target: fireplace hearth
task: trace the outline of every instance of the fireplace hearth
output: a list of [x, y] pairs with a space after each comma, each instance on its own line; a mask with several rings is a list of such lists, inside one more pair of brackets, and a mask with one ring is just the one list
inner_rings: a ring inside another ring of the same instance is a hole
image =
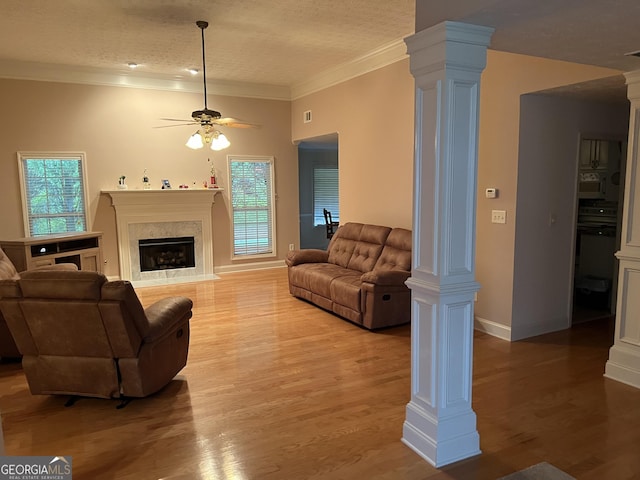
[[140, 271], [143, 272], [161, 270], [187, 268], [195, 267], [195, 241], [194, 237], [174, 237], [170, 238], [162, 238], [142, 239], [138, 240], [140, 264]]

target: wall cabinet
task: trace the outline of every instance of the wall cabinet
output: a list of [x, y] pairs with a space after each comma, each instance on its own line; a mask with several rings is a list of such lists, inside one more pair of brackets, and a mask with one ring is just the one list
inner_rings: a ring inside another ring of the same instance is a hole
[[595, 170], [607, 170], [609, 161], [610, 148], [613, 143], [606, 140], [584, 138], [581, 140], [580, 153], [580, 169]]
[[94, 271], [102, 273], [102, 232], [78, 232], [72, 233], [22, 238], [14, 240], [0, 242], [0, 246], [19, 271], [29, 270], [37, 267], [62, 263], [75, 263], [80, 270]]

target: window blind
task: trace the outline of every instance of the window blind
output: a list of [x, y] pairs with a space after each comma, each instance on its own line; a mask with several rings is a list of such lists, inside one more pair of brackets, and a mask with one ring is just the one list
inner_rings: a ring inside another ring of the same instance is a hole
[[334, 222], [339, 220], [338, 168], [315, 167], [313, 171], [314, 172], [313, 183], [314, 190], [313, 194], [314, 208], [314, 225], [324, 225], [325, 221], [323, 212], [324, 208], [330, 211]]
[[233, 257], [244, 256], [274, 254], [274, 227], [273, 194], [273, 163], [271, 159], [232, 159], [229, 162], [233, 227]]

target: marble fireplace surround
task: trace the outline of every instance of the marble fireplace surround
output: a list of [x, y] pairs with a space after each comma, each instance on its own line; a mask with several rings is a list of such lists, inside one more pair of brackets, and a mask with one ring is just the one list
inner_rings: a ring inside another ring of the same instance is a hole
[[[218, 278], [214, 273], [213, 256], [212, 217], [211, 211], [215, 195], [223, 189], [199, 189], [175, 190], [128, 190], [102, 191], [110, 196], [116, 215], [120, 275], [121, 279], [131, 281], [135, 286], [140, 286], [193, 281]], [[193, 236], [195, 241], [195, 267], [142, 272], [140, 270], [138, 240], [152, 238], [180, 237]]]

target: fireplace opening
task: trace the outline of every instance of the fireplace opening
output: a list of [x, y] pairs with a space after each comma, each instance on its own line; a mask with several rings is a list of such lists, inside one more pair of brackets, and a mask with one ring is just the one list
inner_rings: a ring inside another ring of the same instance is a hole
[[195, 260], [194, 237], [176, 237], [174, 238], [165, 238], [143, 239], [139, 240], [140, 266], [140, 272], [149, 271], [184, 268], [195, 267]]

